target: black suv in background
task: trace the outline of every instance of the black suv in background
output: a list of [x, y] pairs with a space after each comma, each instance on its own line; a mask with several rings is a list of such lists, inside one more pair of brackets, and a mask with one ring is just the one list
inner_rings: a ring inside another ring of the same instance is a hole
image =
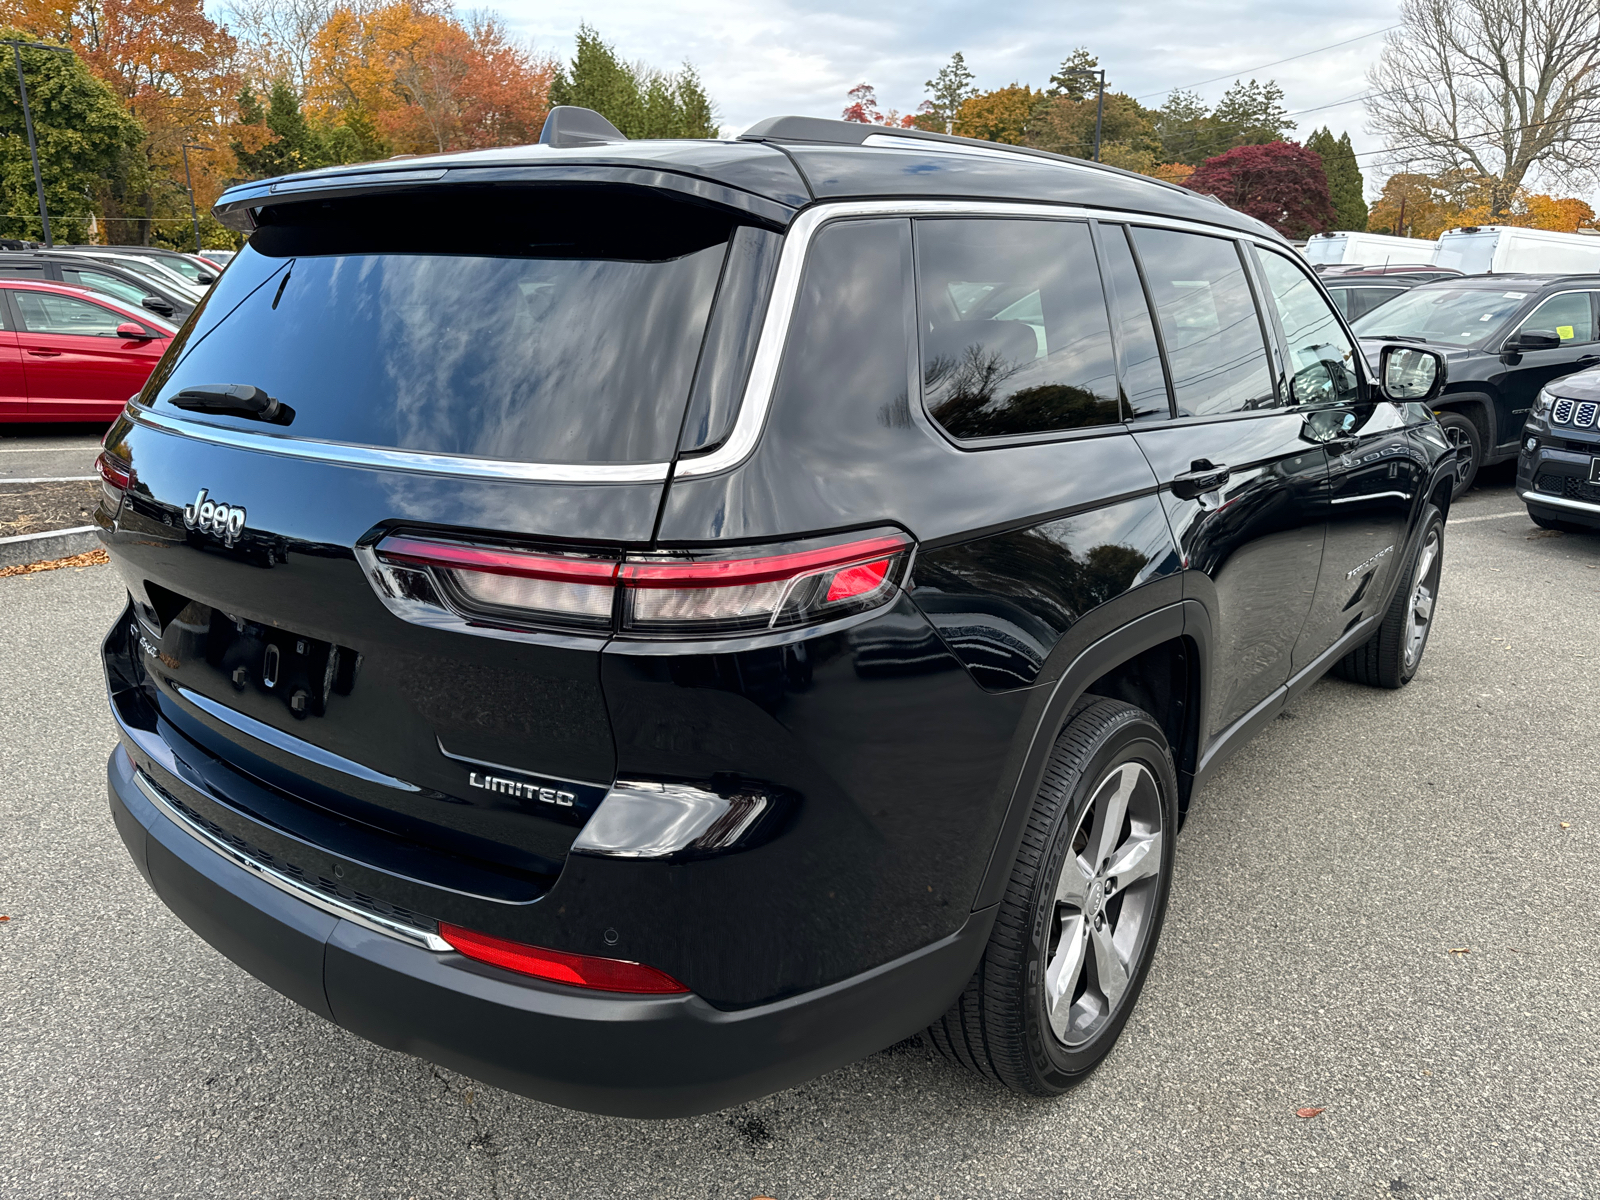
[[1538, 393], [1527, 420], [1517, 471], [1517, 492], [1526, 504], [1531, 519], [1543, 528], [1572, 531], [1600, 529], [1600, 366], [1553, 381]]
[[141, 307], [174, 324], [181, 324], [196, 307], [193, 299], [131, 270], [96, 260], [75, 252], [38, 251], [34, 252], [0, 252], [0, 278], [31, 279], [85, 288]]
[[1459, 276], [1460, 272], [1448, 269], [1395, 266], [1373, 266], [1321, 272], [1320, 279], [1334, 303], [1347, 320], [1353, 321], [1419, 285]]
[[1433, 621], [1454, 457], [1430, 411], [1441, 359], [1410, 345], [1384, 348], [1380, 389], [1313, 274], [1268, 227], [1178, 187], [1049, 154], [847, 123], [778, 117], [731, 141], [628, 142], [593, 112], [555, 109], [538, 146], [319, 172], [230, 190], [214, 211], [251, 237], [106, 439], [98, 525], [131, 595], [103, 651], [120, 744], [108, 763], [112, 813], [136, 865], [181, 920], [264, 982], [350, 1030], [543, 1100], [608, 1113], [657, 1116], [703, 1112], [792, 1084], [924, 1029], [947, 1055], [1016, 1090], [1053, 1095], [1079, 1080], [1109, 1051], [1142, 987], [1167, 905], [1180, 815], [1221, 762], [1327, 670], [1393, 689], [1415, 674]]
[[1448, 383], [1433, 404], [1442, 428], [1458, 451], [1456, 495], [1470, 488], [1480, 467], [1516, 457], [1523, 427], [1541, 388], [1554, 379], [1600, 362], [1600, 275], [1505, 275], [1467, 276], [1419, 286], [1353, 322], [1354, 331], [1373, 348], [1395, 340], [1415, 342], [1445, 355]]

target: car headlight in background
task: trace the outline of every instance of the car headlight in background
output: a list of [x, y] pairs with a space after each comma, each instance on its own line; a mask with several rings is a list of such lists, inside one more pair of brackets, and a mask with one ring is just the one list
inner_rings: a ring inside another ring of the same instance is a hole
[[1542, 418], [1548, 415], [1554, 399], [1546, 389], [1541, 388], [1534, 401], [1529, 415]]

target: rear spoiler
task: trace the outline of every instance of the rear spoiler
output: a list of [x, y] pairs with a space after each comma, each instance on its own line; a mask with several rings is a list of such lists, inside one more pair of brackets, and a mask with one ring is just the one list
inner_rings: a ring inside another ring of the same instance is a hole
[[570, 161], [569, 156], [547, 145], [527, 148], [530, 157], [541, 157], [546, 153], [560, 160], [546, 164], [510, 164], [502, 166], [415, 166], [399, 163], [385, 170], [382, 164], [369, 164], [361, 171], [333, 171], [285, 177], [234, 186], [223, 193], [211, 211], [222, 225], [249, 234], [259, 225], [258, 214], [265, 208], [321, 200], [459, 186], [506, 184], [557, 185], [563, 184], [618, 185], [672, 192], [689, 201], [731, 210], [782, 232], [789, 224], [798, 209], [743, 190], [684, 173], [648, 167], [611, 165]]

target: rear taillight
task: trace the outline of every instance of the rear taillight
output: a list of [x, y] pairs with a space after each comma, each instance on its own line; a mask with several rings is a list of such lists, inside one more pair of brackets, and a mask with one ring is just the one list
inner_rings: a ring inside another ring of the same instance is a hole
[[131, 465], [107, 452], [102, 452], [97, 458], [95, 464], [96, 470], [113, 499], [120, 499], [122, 495], [134, 485], [134, 475]]
[[535, 947], [440, 922], [439, 936], [465, 956], [545, 980], [593, 990], [638, 994], [684, 994], [690, 990], [672, 977], [653, 967], [630, 961], [582, 955]]
[[536, 552], [408, 535], [387, 536], [374, 549], [381, 593], [425, 604], [430, 596], [465, 617], [618, 631], [636, 637], [699, 637], [790, 628], [866, 611], [887, 602], [903, 580], [912, 541], [896, 531], [797, 546], [789, 545], [756, 552], [671, 552], [615, 558]]

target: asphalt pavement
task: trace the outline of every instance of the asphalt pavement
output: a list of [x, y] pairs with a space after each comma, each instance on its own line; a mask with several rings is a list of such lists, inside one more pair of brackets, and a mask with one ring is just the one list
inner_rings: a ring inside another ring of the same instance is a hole
[[100, 439], [106, 430], [100, 426], [70, 425], [0, 425], [0, 482], [34, 479], [94, 478], [94, 461], [100, 452]]
[[123, 601], [115, 570], [103, 566], [0, 579], [0, 906], [0, 1130], [0, 1194], [11, 1200], [77, 1197], [697, 1197], [1341, 1197], [1593, 1197], [1600, 1193], [1600, 796], [1594, 768], [1600, 693], [1600, 538], [1538, 531], [1499, 474], [1453, 513], [1437, 626], [1418, 678], [1398, 694], [1327, 680], [1306, 694], [1199, 795], [1179, 844], [1173, 903], [1148, 986], [1119, 1046], [1089, 1083], [1052, 1103], [1013, 1096], [945, 1064], [920, 1042], [904, 1043], [793, 1090], [703, 1118], [655, 1123], [595, 1117], [541, 1105], [369, 1044], [299, 1009], [220, 957], [166, 912], [129, 863], [106, 812], [104, 760], [112, 745], [96, 643]]

